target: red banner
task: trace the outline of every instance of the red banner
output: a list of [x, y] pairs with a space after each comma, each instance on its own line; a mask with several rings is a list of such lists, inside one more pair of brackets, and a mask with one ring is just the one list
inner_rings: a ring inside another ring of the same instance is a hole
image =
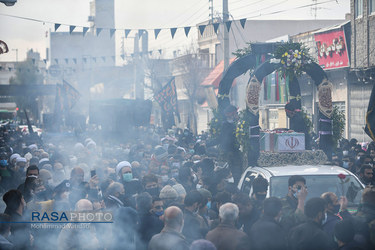
[[319, 65], [324, 69], [332, 69], [345, 67], [349, 67], [348, 51], [347, 48], [345, 34], [343, 28], [342, 28], [332, 30], [314, 34], [317, 48], [318, 57]]

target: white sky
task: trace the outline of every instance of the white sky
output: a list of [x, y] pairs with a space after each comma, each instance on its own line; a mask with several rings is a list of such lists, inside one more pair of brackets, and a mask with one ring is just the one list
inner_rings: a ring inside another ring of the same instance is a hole
[[[189, 38], [185, 38], [184, 29], [178, 29], [173, 41], [169, 30], [162, 30], [155, 42], [153, 28], [169, 28], [189, 26], [194, 26], [198, 23], [207, 20], [209, 16], [209, 0], [115, 0], [115, 15], [116, 29], [149, 29], [149, 50], [155, 50], [172, 51], [178, 48], [183, 50], [193, 44], [198, 32], [194, 29], [190, 30]], [[4, 14], [37, 19], [49, 22], [83, 26], [88, 26], [87, 18], [89, 14], [89, 0], [19, 0], [13, 7], [7, 7], [0, 2], [0, 14]], [[0, 15], [0, 39], [8, 44], [10, 52], [6, 54], [0, 55], [0, 61], [15, 61], [16, 53], [14, 49], [18, 49], [18, 59], [23, 60], [26, 56], [26, 51], [31, 48], [41, 53], [41, 57], [45, 59], [45, 52], [47, 45], [46, 31], [54, 29], [52, 24], [29, 21]], [[314, 0], [229, 0], [229, 11], [234, 19], [246, 18], [251, 19], [290, 19], [315, 19], [311, 7], [292, 10], [297, 7], [314, 3]], [[317, 6], [317, 19], [345, 19], [345, 13], [350, 13], [350, 0], [337, 0]], [[222, 15], [222, 0], [213, 0], [214, 6], [214, 15]], [[121, 36], [124, 36], [123, 32], [116, 32], [116, 42], [117, 54], [119, 54]], [[126, 53], [131, 53], [133, 41], [130, 37], [125, 42]], [[68, 27], [61, 26], [58, 31], [68, 31]], [[288, 10], [281, 13], [270, 15], [270, 12]], [[330, 0], [315, 0], [319, 3]], [[78, 27], [76, 31], [82, 31]]]

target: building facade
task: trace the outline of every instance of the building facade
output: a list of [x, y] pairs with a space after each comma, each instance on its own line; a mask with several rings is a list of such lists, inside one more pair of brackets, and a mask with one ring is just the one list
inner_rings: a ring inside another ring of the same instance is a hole
[[349, 87], [349, 97], [350, 102], [349, 111], [349, 118], [351, 125], [349, 128], [349, 134], [350, 138], [356, 138], [360, 141], [370, 141], [371, 139], [364, 133], [365, 117], [369, 100], [375, 77], [375, 0], [351, 0], [351, 28], [352, 32], [351, 37], [351, 64], [350, 69], [352, 74], [350, 76], [351, 83]]

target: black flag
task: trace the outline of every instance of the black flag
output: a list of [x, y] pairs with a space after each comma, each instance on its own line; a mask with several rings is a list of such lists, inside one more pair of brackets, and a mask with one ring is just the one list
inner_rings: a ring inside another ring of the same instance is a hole
[[366, 122], [365, 131], [368, 136], [371, 137], [372, 140], [375, 141], [375, 83], [374, 85], [371, 94], [367, 111], [366, 116]]
[[[178, 117], [178, 120], [180, 120], [179, 111], [178, 113], [177, 95], [175, 83], [175, 78], [173, 77], [154, 97], [154, 99], [158, 102], [162, 109], [167, 115], [167, 117], [174, 114]], [[169, 124], [168, 127], [175, 125], [173, 124]]]

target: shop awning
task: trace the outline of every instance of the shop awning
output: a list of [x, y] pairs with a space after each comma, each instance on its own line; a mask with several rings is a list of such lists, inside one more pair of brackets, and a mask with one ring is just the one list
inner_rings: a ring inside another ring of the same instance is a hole
[[[214, 88], [218, 88], [219, 86], [220, 80], [221, 80], [224, 69], [224, 61], [222, 60], [210, 73], [203, 81], [201, 84], [201, 86], [214, 86]], [[229, 60], [229, 64], [231, 64], [236, 58], [234, 57]]]

